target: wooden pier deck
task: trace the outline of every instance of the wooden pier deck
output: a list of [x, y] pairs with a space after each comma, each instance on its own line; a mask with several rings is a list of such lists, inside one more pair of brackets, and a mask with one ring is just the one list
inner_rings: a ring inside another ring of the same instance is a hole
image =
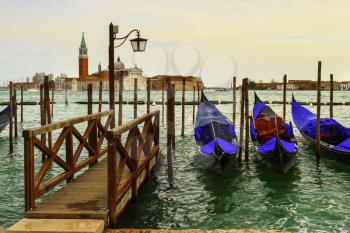
[[[118, 217], [127, 205], [129, 201], [136, 197], [138, 190], [146, 178], [150, 176], [150, 172], [155, 165], [159, 157], [159, 111], [150, 112], [114, 129], [107, 130], [112, 121], [114, 110], [66, 120], [40, 127], [23, 131], [25, 142], [25, 217], [30, 219], [86, 219], [103, 220], [106, 225], [114, 226]], [[35, 154], [36, 147], [38, 152], [43, 154], [42, 166], [35, 172], [34, 166]], [[63, 171], [48, 178], [44, 179], [53, 163], [59, 165]], [[64, 159], [58, 152], [64, 141], [66, 142], [66, 154]], [[79, 132], [76, 125], [86, 121], [87, 125], [83, 132]], [[62, 129], [55, 142], [52, 142], [52, 131]], [[85, 158], [79, 158], [84, 147], [88, 150], [89, 156]], [[54, 187], [65, 182], [63, 187], [56, 191], [48, 192]], [[36, 137], [42, 135], [49, 135], [48, 140], [42, 141]], [[49, 195], [41, 201], [35, 201], [46, 193]], [[80, 142], [74, 145], [73, 136]], [[103, 125], [101, 117], [108, 117]], [[121, 140], [125, 134], [125, 142]], [[79, 175], [75, 173], [80, 171]]]

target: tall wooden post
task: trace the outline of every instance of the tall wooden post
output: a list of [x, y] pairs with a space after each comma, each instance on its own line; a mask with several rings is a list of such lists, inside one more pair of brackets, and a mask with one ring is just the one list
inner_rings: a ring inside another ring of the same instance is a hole
[[147, 80], [147, 111], [145, 112], [149, 113], [150, 111], [150, 93], [151, 85], [149, 77]]
[[51, 105], [51, 118], [53, 118], [54, 104], [54, 97], [55, 87], [55, 83], [53, 79], [50, 83], [51, 85], [50, 84], [52, 92]]
[[316, 162], [319, 163], [320, 157], [320, 123], [321, 105], [321, 61], [318, 61], [318, 68], [317, 87], [317, 116], [316, 135], [316, 149], [315, 147], [316, 155]]
[[15, 131], [14, 129], [15, 133], [15, 138], [19, 137], [18, 136], [18, 126], [17, 122], [18, 124], [17, 117], [17, 100], [16, 87], [13, 91], [13, 101], [14, 117], [14, 121]]
[[200, 102], [200, 91], [198, 81], [197, 79], [197, 102], [198, 106]]
[[[95, 120], [93, 120], [88, 122], [89, 126], [94, 125], [91, 127], [93, 127], [90, 133], [89, 132], [88, 140], [92, 147], [96, 149], [96, 154], [93, 154], [93, 153], [89, 151], [89, 157], [93, 157], [96, 156], [96, 161], [88, 166], [90, 167], [94, 166], [97, 162], [98, 153], [97, 142], [97, 121]], [[88, 106], [88, 115], [92, 114], [93, 112], [93, 90], [92, 91], [93, 87], [92, 84], [88, 84], [87, 88]]]
[[333, 118], [333, 90], [334, 92], [333, 74], [330, 74], [330, 118]]
[[119, 104], [118, 122], [118, 126], [122, 125], [123, 109], [123, 89], [124, 91], [123, 78], [124, 78], [123, 75], [122, 70], [119, 74]]
[[164, 95], [165, 83], [163, 79], [162, 84], [162, 122], [164, 125]]
[[170, 107], [171, 105], [171, 111], [172, 115], [171, 117], [172, 133], [172, 138], [173, 150], [175, 147], [175, 84], [171, 84], [172, 97], [172, 101]]
[[[46, 125], [46, 118], [45, 114], [46, 110], [45, 111], [44, 96], [44, 85], [42, 84], [40, 84], [40, 114], [41, 126]], [[46, 132], [45, 134], [41, 134], [41, 142], [46, 143]], [[44, 152], [43, 154], [42, 152], [42, 162], [44, 162], [46, 157]]]
[[171, 110], [172, 110], [171, 106], [173, 101], [172, 100], [173, 96], [172, 95], [172, 87], [170, 83], [168, 81], [167, 83], [167, 117], [166, 121], [167, 125], [167, 158], [168, 172], [168, 176], [169, 180], [172, 180], [173, 175], [172, 160], [172, 149], [173, 145], [172, 140], [172, 126], [173, 122], [171, 122], [172, 114]]
[[21, 90], [20, 88], [21, 94], [21, 123], [23, 123], [23, 85], [21, 82], [21, 88], [20, 86]]
[[187, 78], [183, 77], [182, 82], [182, 120], [181, 124], [182, 122], [181, 129], [181, 136], [184, 136], [184, 130], [185, 126], [184, 122], [185, 118], [185, 97], [186, 83], [186, 79]]
[[242, 80], [242, 83], [240, 97], [240, 126], [239, 141], [240, 145], [239, 152], [238, 161], [241, 162], [242, 158], [243, 140], [244, 121], [244, 102], [245, 84], [244, 80]]
[[[115, 92], [114, 71], [114, 38], [113, 25], [114, 24], [110, 23], [109, 28], [109, 106], [110, 110], [115, 110]], [[111, 129], [115, 128], [115, 113], [114, 111], [110, 126], [110, 130]]]
[[236, 77], [233, 77], [232, 89], [233, 93], [233, 102], [232, 109], [233, 107], [232, 116], [232, 121], [235, 126], [236, 116]]
[[137, 108], [138, 100], [137, 96], [138, 88], [138, 79], [136, 78], [134, 78], [134, 119], [138, 118], [137, 117]]
[[[47, 124], [51, 124], [51, 119], [50, 102], [49, 87], [49, 83], [48, 76], [45, 76], [44, 79], [44, 99], [45, 111], [45, 115], [47, 123]], [[52, 148], [52, 133], [50, 132], [48, 132], [48, 142], [49, 148]]]
[[283, 118], [285, 121], [286, 117], [286, 89], [287, 79], [287, 75], [285, 74], [283, 78]]
[[98, 112], [101, 112], [102, 110], [102, 96], [103, 82], [101, 78], [101, 65], [99, 62], [98, 69], [99, 87], [99, 95], [98, 104], [99, 102], [98, 107]]
[[92, 114], [92, 84], [88, 84], [87, 86], [87, 90], [88, 104], [88, 115]]
[[10, 90], [9, 97], [9, 106], [10, 110], [9, 119], [9, 135], [10, 153], [14, 152], [13, 151], [13, 97], [12, 99], [13, 93], [13, 85], [11, 81], [9, 85]]
[[249, 129], [250, 131], [249, 122], [249, 91], [248, 78], [245, 78], [245, 94], [244, 98], [245, 104], [245, 160], [248, 161], [249, 157]]
[[67, 90], [67, 86], [65, 86], [65, 104], [68, 105], [68, 99]]
[[195, 117], [195, 89], [196, 89], [194, 85], [193, 88], [193, 97], [192, 104], [193, 106], [192, 107], [193, 123], [194, 125]]

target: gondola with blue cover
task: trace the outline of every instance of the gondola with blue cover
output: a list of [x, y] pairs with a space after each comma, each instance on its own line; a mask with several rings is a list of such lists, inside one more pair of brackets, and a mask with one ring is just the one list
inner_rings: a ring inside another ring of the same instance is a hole
[[[350, 128], [344, 126], [332, 118], [320, 118], [320, 147], [322, 151], [328, 156], [332, 158], [340, 161], [347, 164], [350, 164]], [[314, 146], [316, 143], [316, 124], [317, 120], [316, 115], [303, 106], [298, 103], [293, 96], [292, 99], [292, 116], [295, 124], [305, 140], [310, 144]]]
[[200, 153], [201, 154], [207, 157], [213, 157], [220, 162], [226, 158], [234, 158], [238, 152], [239, 148], [234, 124], [223, 115], [216, 107], [216, 106], [208, 101], [203, 92], [202, 92], [201, 96], [201, 100], [198, 107], [195, 124], [194, 135], [197, 147]]
[[283, 118], [279, 116], [267, 105], [260, 100], [255, 92], [255, 101], [253, 109], [253, 115], [251, 119], [250, 128], [251, 138], [253, 143], [256, 147], [260, 158], [268, 164], [271, 169], [280, 171], [286, 173], [295, 164], [297, 152], [298, 152], [297, 141], [294, 135], [292, 124], [285, 122]]

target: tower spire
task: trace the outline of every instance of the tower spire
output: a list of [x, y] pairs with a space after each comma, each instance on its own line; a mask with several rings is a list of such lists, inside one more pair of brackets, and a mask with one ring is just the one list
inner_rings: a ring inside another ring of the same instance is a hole
[[80, 47], [82, 48], [86, 48], [86, 44], [84, 34], [84, 32], [82, 32], [82, 36], [81, 43]]

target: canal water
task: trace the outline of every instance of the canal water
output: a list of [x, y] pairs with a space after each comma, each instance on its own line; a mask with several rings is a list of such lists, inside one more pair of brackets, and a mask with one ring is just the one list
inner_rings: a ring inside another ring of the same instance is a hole
[[[347, 232], [350, 228], [350, 167], [322, 156], [319, 168], [315, 164], [313, 149], [304, 142], [296, 128], [294, 129], [299, 145], [298, 163], [286, 175], [271, 171], [263, 164], [255, 159], [254, 149], [251, 147], [249, 162], [244, 162], [240, 165], [233, 161], [224, 168], [218, 166], [207, 161], [197, 154], [193, 137], [192, 106], [186, 106], [185, 137], [180, 137], [181, 117], [181, 106], [176, 106], [176, 145], [173, 164], [174, 176], [172, 180], [168, 180], [166, 161], [165, 157], [161, 160], [153, 178], [142, 188], [135, 202], [131, 203], [118, 221], [119, 227], [146, 228], [172, 228], [179, 229], [202, 228], [210, 229], [219, 228], [254, 228], [287, 230], [297, 232]], [[24, 123], [19, 125], [19, 138], [15, 140], [14, 153], [9, 154], [8, 127], [0, 135], [0, 227], [8, 227], [23, 217], [24, 207], [23, 152], [23, 142], [20, 130], [40, 125], [39, 106], [24, 106]], [[64, 92], [56, 92], [53, 121], [56, 121], [87, 114], [87, 106], [72, 103], [86, 100], [87, 92], [69, 92], [69, 105], [64, 105]], [[334, 106], [335, 119], [350, 127], [350, 106]], [[205, 93], [210, 100], [228, 101], [232, 100], [232, 93], [228, 91], [219, 92], [209, 91]], [[261, 99], [271, 101], [282, 101], [281, 91], [257, 91]], [[315, 91], [295, 91], [294, 95], [298, 101], [316, 101]], [[335, 92], [335, 102], [343, 102], [350, 101], [350, 92]], [[133, 105], [124, 105], [124, 123], [133, 117]], [[39, 101], [39, 92], [25, 92], [24, 101]], [[216, 106], [228, 117], [232, 118], [232, 104]], [[165, 125], [161, 127], [161, 147], [165, 149]], [[152, 92], [152, 100], [161, 100], [161, 92]], [[282, 105], [273, 104], [272, 107], [277, 113], [282, 114]], [[0, 92], [1, 101], [8, 101], [8, 92]], [[145, 113], [147, 105], [139, 105], [138, 109], [139, 115]], [[322, 106], [322, 116], [329, 116], [328, 106]], [[125, 92], [125, 100], [132, 100], [133, 92]], [[322, 97], [324, 102], [329, 100], [329, 92], [323, 92]], [[139, 100], [145, 100], [146, 92], [139, 92]], [[291, 121], [290, 106], [287, 106], [287, 119]], [[192, 92], [186, 92], [186, 99], [192, 100]], [[180, 101], [182, 92], [177, 92], [176, 99]], [[104, 92], [104, 100], [108, 100], [108, 92]], [[252, 106], [253, 93], [249, 92]], [[287, 100], [291, 100], [291, 93], [288, 92]], [[152, 106], [152, 109], [162, 109], [158, 106]], [[308, 106], [315, 112], [316, 106]], [[97, 92], [93, 98], [97, 101]], [[108, 109], [107, 103], [103, 108]], [[93, 111], [97, 111], [96, 104]]]

